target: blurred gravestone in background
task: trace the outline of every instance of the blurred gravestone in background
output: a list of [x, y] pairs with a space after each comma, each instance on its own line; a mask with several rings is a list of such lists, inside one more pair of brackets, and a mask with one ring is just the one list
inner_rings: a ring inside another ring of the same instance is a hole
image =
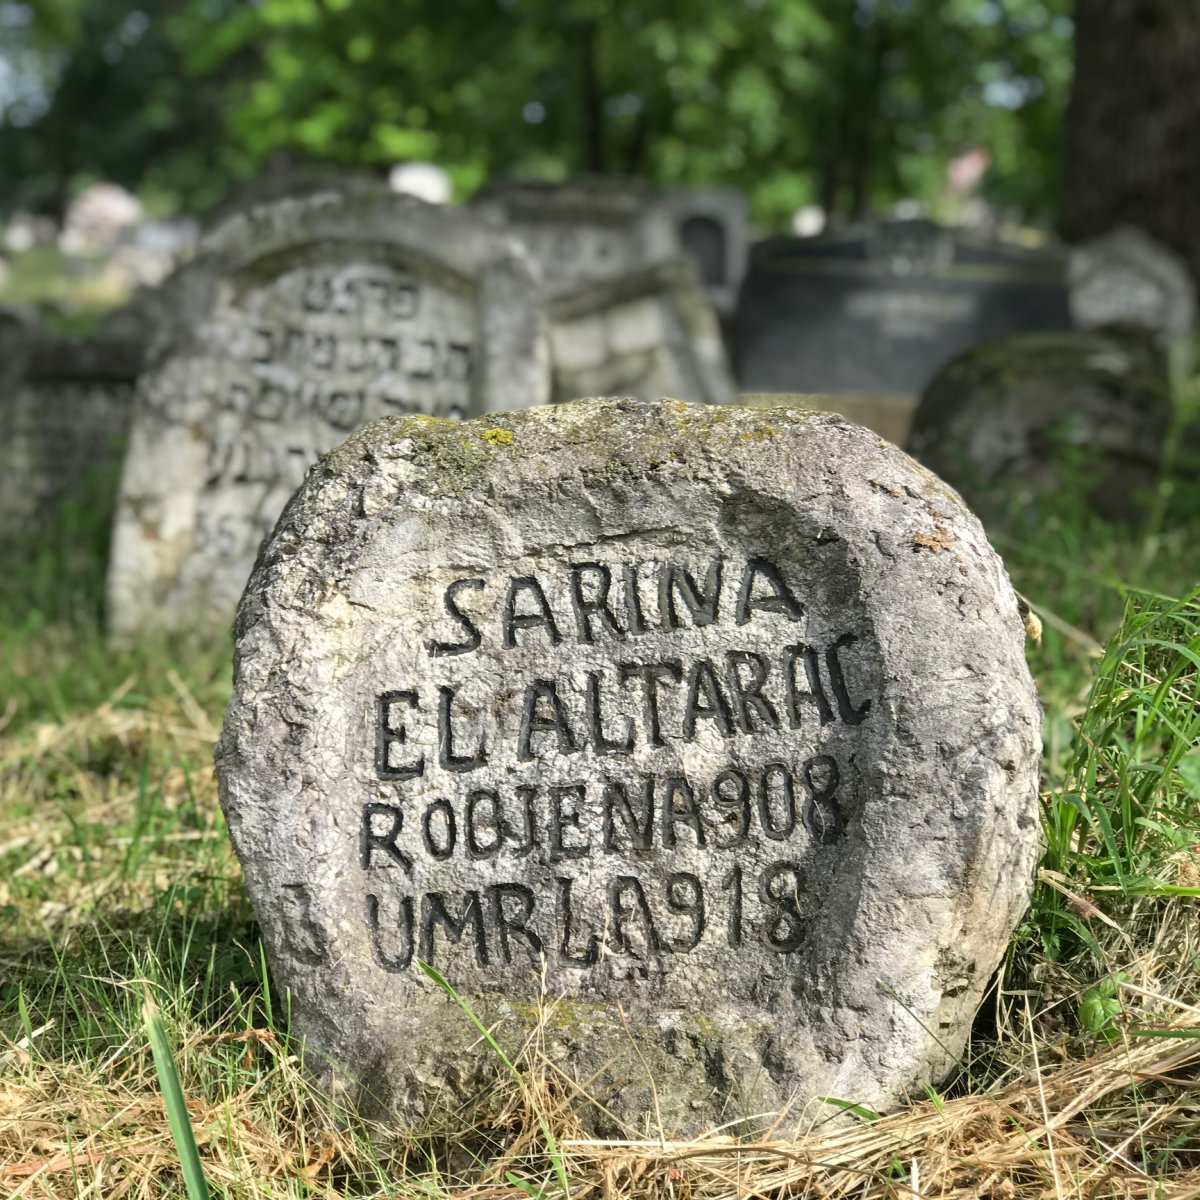
[[675, 189], [665, 194], [665, 200], [675, 220], [678, 238], [683, 248], [695, 261], [703, 284], [714, 308], [722, 318], [732, 317], [736, 309], [739, 290], [746, 271], [749, 253], [749, 203], [745, 193], [734, 189], [695, 189]]
[[5, 361], [13, 352], [6, 345], [11, 340], [18, 342], [29, 337], [36, 331], [38, 324], [38, 317], [35, 310], [24, 305], [3, 302], [0, 306], [0, 370], [4, 367]]
[[231, 187], [206, 217], [206, 229], [211, 230], [219, 227], [233, 217], [250, 211], [257, 207], [281, 201], [304, 199], [324, 193], [344, 194], [382, 187], [382, 182], [365, 172], [340, 170], [327, 166], [298, 166], [285, 161], [269, 161], [256, 175]]
[[511, 231], [522, 241], [539, 267], [547, 294], [557, 297], [594, 282], [610, 279], [677, 255], [680, 249], [673, 221], [659, 193], [640, 180], [586, 177], [562, 184], [498, 180], [483, 187], [472, 200], [472, 207], [488, 220]]
[[205, 241], [195, 259], [162, 289], [163, 317], [139, 391], [121, 486], [109, 574], [109, 623], [114, 634], [218, 626], [230, 618], [263, 538], [315, 459], [366, 421], [389, 412], [460, 416], [543, 403], [548, 397], [544, 320], [531, 267], [516, 243], [463, 214], [372, 189], [262, 206], [229, 221]]
[[678, 258], [586, 286], [552, 301], [550, 333], [554, 401], [561, 402], [588, 396], [630, 396], [641, 399], [668, 396], [709, 403], [729, 403], [733, 398], [733, 384], [728, 372], [718, 323], [690, 261]]
[[898, 421], [911, 409], [912, 399], [950, 358], [983, 341], [1017, 332], [1068, 329], [1071, 324], [1059, 255], [957, 234], [925, 220], [868, 222], [834, 234], [813, 238], [772, 238], [755, 247], [740, 299], [735, 328], [735, 366], [740, 386], [750, 392], [816, 393], [874, 395], [896, 408]]
[[732, 399], [733, 386], [717, 319], [694, 266], [682, 254], [675, 218], [661, 195], [640, 181], [586, 177], [566, 184], [497, 182], [482, 189], [473, 202], [474, 209], [520, 238], [538, 264], [550, 300], [553, 395], [559, 401], [598, 395], [624, 395], [647, 401], [665, 395], [718, 403]]
[[1076, 324], [1087, 329], [1115, 323], [1134, 323], [1161, 334], [1167, 343], [1194, 335], [1196, 326], [1196, 287], [1183, 261], [1140, 230], [1125, 227], [1072, 250], [1069, 269], [1071, 311]]
[[109, 338], [72, 340], [28, 328], [22, 336], [0, 337], [0, 465], [0, 538], [33, 533], [53, 522], [67, 503], [86, 504], [107, 511], [112, 504], [130, 412], [133, 392], [142, 359], [141, 345]]
[[1114, 326], [1087, 332], [1017, 336], [976, 347], [945, 367], [925, 391], [914, 416], [909, 451], [959, 490], [978, 511], [988, 517], [1003, 517], [1016, 507], [1069, 488], [1105, 517], [1120, 520], [1137, 516], [1143, 493], [1155, 484], [1172, 411], [1165, 360], [1153, 334], [1136, 326]]

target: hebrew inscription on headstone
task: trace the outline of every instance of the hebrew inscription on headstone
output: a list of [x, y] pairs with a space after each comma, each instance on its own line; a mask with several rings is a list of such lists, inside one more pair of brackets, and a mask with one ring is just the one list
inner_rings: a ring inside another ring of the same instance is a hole
[[1027, 668], [1016, 598], [978, 523], [938, 479], [874, 435], [829, 414], [657, 402], [588, 401], [461, 424], [388, 418], [351, 437], [311, 474], [265, 547], [238, 613], [236, 681], [217, 754], [222, 800], [279, 986], [288, 988], [309, 1055], [365, 1108], [406, 1118], [477, 1095], [498, 1067], [460, 1010], [419, 968], [431, 963], [514, 1053], [536, 1022], [540, 996], [557, 998], [544, 1035], [552, 1061], [604, 1099], [580, 1115], [595, 1130], [661, 1125], [665, 1135], [830, 1113], [820, 1095], [884, 1106], [948, 1068], [1028, 896], [1036, 850], [1040, 712]]
[[229, 621], [263, 538], [315, 459], [368, 420], [389, 412], [459, 417], [544, 402], [550, 391], [544, 325], [530, 266], [515, 242], [461, 214], [382, 191], [278, 202], [231, 219], [207, 240], [196, 260], [174, 278], [167, 294], [174, 327], [161, 329], [152, 367], [142, 379], [122, 485], [109, 580], [112, 632], [126, 636], [149, 627], [188, 628]]

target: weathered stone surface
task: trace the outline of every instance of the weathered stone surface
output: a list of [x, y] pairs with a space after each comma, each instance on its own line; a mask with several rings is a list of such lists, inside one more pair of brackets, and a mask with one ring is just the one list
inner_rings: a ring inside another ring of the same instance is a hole
[[141, 362], [141, 348], [134, 344], [107, 338], [75, 340], [34, 332], [6, 343], [6, 360], [0, 368], [0, 538], [33, 530], [53, 520], [65, 502], [112, 505], [132, 404], [133, 392]]
[[585, 177], [561, 184], [499, 180], [484, 186], [471, 202], [477, 213], [517, 236], [535, 259], [548, 294], [557, 297], [599, 281], [616, 278], [678, 255], [681, 249], [672, 218], [660, 195], [641, 180]]
[[675, 259], [626, 273], [622, 277], [580, 288], [551, 302], [550, 337], [554, 400], [561, 403], [581, 396], [626, 396], [647, 401], [662, 396], [685, 396], [712, 403], [731, 402], [734, 389], [717, 319], [690, 260]]
[[915, 396], [900, 394], [874, 394], [870, 395], [834, 394], [741, 393], [736, 400], [739, 404], [753, 408], [766, 408], [789, 406], [809, 411], [838, 413], [853, 423], [864, 426], [898, 446], [904, 446], [907, 442], [917, 400]]
[[1152, 330], [1169, 340], [1193, 337], [1196, 327], [1196, 288], [1183, 261], [1140, 230], [1124, 228], [1072, 250], [1068, 271], [1072, 317], [1081, 328], [1089, 329], [1115, 323], [1137, 324]]
[[460, 416], [525, 406], [548, 399], [549, 381], [543, 316], [531, 266], [515, 242], [463, 214], [371, 189], [275, 203], [232, 219], [206, 240], [197, 256], [164, 287], [163, 316], [139, 394], [122, 483], [109, 580], [112, 632], [122, 637], [145, 630], [219, 627], [230, 620], [261, 542], [313, 460], [365, 422], [390, 411]]
[[499, 1067], [457, 1006], [416, 969], [418, 958], [438, 968], [512, 1052], [524, 1043], [541, 993], [557, 1000], [545, 1030], [546, 1054], [604, 1100], [582, 1116], [596, 1130], [661, 1125], [668, 1136], [720, 1123], [744, 1129], [833, 1111], [813, 1098], [831, 1095], [886, 1108], [918, 1081], [940, 1077], [963, 1047], [972, 1014], [1028, 897], [1036, 848], [1040, 711], [1025, 663], [1017, 603], [999, 559], [953, 491], [883, 440], [832, 415], [661, 402], [587, 401], [465, 423], [389, 418], [352, 437], [314, 469], [265, 547], [238, 612], [236, 680], [217, 755], [222, 801], [274, 968], [310, 1052], [363, 1106], [406, 1118], [477, 1095]]
[[924, 392], [913, 418], [908, 450], [960, 490], [981, 513], [1000, 516], [1022, 503], [1076, 484], [1097, 511], [1112, 519], [1126, 519], [1137, 514], [1139, 494], [1155, 484], [1171, 411], [1166, 362], [1152, 334], [1131, 325], [1085, 332], [1014, 337], [983, 345], [950, 362]]

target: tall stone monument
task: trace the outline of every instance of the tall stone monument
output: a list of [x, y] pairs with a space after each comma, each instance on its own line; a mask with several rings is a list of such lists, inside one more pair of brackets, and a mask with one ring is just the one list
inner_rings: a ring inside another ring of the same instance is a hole
[[715, 309], [722, 318], [732, 317], [736, 309], [739, 290], [747, 269], [750, 243], [749, 226], [749, 202], [746, 194], [736, 189], [672, 189], [664, 198], [675, 222], [677, 235], [683, 248], [695, 261], [703, 284]]
[[1058, 253], [957, 233], [921, 219], [864, 223], [816, 238], [772, 238], [755, 246], [736, 315], [734, 361], [740, 387], [749, 392], [838, 393], [897, 397], [896, 408], [921, 391], [948, 360], [982, 342], [1015, 333], [1070, 330], [1065, 264]]
[[1017, 599], [979, 524], [941, 481], [875, 435], [825, 413], [595, 400], [461, 423], [387, 418], [352, 437], [311, 473], [264, 549], [238, 612], [235, 683], [217, 753], [221, 797], [279, 987], [288, 989], [308, 1057], [367, 1110], [408, 1119], [480, 1094], [499, 1067], [462, 1012], [419, 968], [435, 966], [511, 1052], [525, 1044], [545, 996], [555, 1003], [543, 1033], [554, 1064], [602, 1100], [579, 1114], [599, 1134], [632, 1127], [672, 1136], [720, 1125], [746, 1131], [832, 1112], [820, 1096], [886, 1107], [949, 1069], [1029, 894], [1036, 855], [1040, 711], [1025, 661]]
[[364, 423], [387, 412], [461, 417], [545, 402], [549, 388], [544, 321], [532, 270], [516, 243], [462, 213], [370, 189], [278, 202], [232, 218], [206, 239], [197, 257], [171, 280], [164, 302], [165, 314], [139, 393], [122, 483], [110, 565], [109, 606], [112, 631], [119, 637], [154, 628], [192, 630], [229, 621], [263, 538], [315, 459]]

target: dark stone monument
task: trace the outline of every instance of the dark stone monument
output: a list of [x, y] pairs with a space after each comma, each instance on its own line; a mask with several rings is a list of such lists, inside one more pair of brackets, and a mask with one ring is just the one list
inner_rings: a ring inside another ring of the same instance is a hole
[[741, 293], [735, 328], [735, 370], [740, 386], [749, 392], [918, 393], [949, 359], [981, 342], [1016, 333], [1071, 329], [1063, 262], [1056, 253], [958, 235], [926, 221], [891, 221], [815, 238], [776, 238], [756, 245]]

